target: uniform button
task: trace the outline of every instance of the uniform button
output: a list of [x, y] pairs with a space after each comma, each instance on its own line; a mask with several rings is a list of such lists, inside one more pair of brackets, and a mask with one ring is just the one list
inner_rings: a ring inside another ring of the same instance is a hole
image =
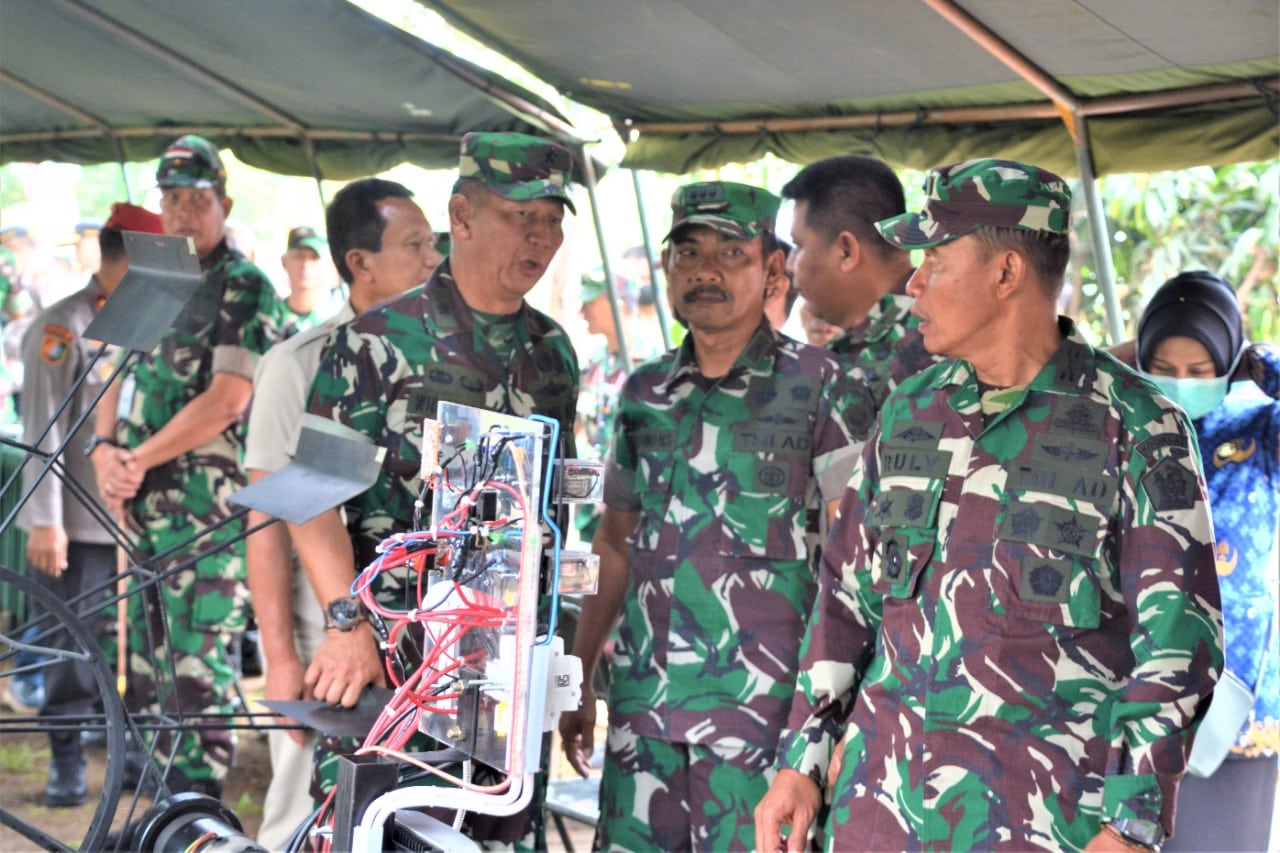
[[900, 545], [895, 541], [890, 541], [886, 548], [886, 573], [889, 578], [896, 580], [901, 576], [903, 567], [903, 558]]

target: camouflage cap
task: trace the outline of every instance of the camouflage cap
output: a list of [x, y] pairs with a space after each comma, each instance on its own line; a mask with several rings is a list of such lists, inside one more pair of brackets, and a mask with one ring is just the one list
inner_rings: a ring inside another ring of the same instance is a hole
[[606, 283], [602, 276], [583, 276], [580, 282], [579, 294], [581, 303], [585, 305], [596, 299], [607, 295], [607, 288]]
[[706, 225], [731, 238], [749, 240], [767, 231], [774, 232], [776, 215], [781, 203], [780, 198], [764, 189], [734, 182], [720, 181], [688, 184], [678, 188], [671, 198], [672, 226], [663, 241], [669, 240], [678, 229], [690, 225]]
[[329, 248], [327, 242], [314, 228], [307, 226], [297, 226], [288, 232], [286, 252], [300, 247], [310, 249], [322, 258], [328, 257]]
[[560, 200], [576, 215], [576, 210], [567, 189], [573, 161], [569, 150], [558, 143], [530, 135], [511, 132], [505, 133], [471, 132], [462, 137], [458, 181], [454, 187], [455, 193], [463, 179], [478, 179], [492, 191], [508, 199], [520, 201], [548, 198]]
[[169, 146], [162, 156], [156, 174], [157, 186], [164, 187], [225, 188], [227, 174], [216, 147], [207, 140], [199, 136], [189, 134], [181, 137]]
[[976, 159], [934, 169], [927, 178], [924, 187], [927, 197], [923, 212], [903, 214], [876, 222], [878, 230], [887, 241], [903, 249], [928, 248], [965, 236], [984, 226], [1009, 228], [1063, 234], [1070, 231], [1071, 193], [1065, 181], [1057, 175], [1034, 166], [1010, 160]]

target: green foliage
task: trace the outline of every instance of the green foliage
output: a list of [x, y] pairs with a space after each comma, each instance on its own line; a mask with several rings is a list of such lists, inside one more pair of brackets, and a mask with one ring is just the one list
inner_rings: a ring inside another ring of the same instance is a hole
[[[1252, 341], [1280, 339], [1280, 277], [1277, 268], [1277, 245], [1280, 233], [1280, 160], [1261, 163], [1197, 168], [1176, 172], [1106, 176], [1098, 181], [1111, 240], [1118, 296], [1129, 335], [1145, 302], [1164, 281], [1182, 271], [1206, 268], [1234, 284], [1241, 299], [1246, 334]], [[1077, 215], [1072, 299], [1066, 310], [1088, 328], [1094, 341], [1109, 341], [1104, 306], [1100, 295], [1087, 220]]]
[[243, 791], [235, 806], [233, 811], [240, 816], [246, 816], [251, 815], [260, 816], [263, 812], [263, 808], [261, 804], [254, 801], [249, 791]]
[[47, 746], [39, 747], [33, 747], [30, 743], [23, 741], [0, 744], [0, 768], [6, 773], [31, 773], [41, 768], [48, 759], [50, 754]]

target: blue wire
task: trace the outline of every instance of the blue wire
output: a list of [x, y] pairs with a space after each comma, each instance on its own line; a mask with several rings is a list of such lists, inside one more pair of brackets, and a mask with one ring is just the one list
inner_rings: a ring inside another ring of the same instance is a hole
[[551, 460], [544, 475], [541, 513], [552, 532], [553, 552], [551, 586], [551, 609], [546, 639], [535, 645], [550, 645], [554, 637], [558, 620], [559, 598], [559, 582], [561, 551], [561, 531], [548, 509], [554, 470], [554, 461], [558, 454], [558, 440], [560, 429], [559, 422], [550, 417], [535, 414], [530, 416], [530, 420], [548, 425], [551, 430], [551, 450], [547, 457]]

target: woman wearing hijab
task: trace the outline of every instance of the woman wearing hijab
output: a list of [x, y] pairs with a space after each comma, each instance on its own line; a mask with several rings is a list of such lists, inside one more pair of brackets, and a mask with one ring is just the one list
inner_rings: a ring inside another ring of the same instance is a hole
[[[1181, 782], [1177, 805], [1177, 831], [1162, 850], [1266, 850], [1274, 810], [1280, 754], [1280, 656], [1277, 650], [1277, 596], [1280, 556], [1280, 350], [1269, 344], [1248, 344], [1244, 339], [1241, 312], [1232, 286], [1215, 274], [1199, 271], [1183, 273], [1166, 282], [1153, 297], [1138, 322], [1136, 354], [1139, 370], [1191, 416], [1197, 433], [1213, 518], [1225, 626], [1226, 670], [1213, 699], [1226, 707], [1227, 680], [1232, 674], [1242, 683], [1241, 714], [1249, 707], [1248, 692], [1253, 692], [1252, 708], [1232, 738], [1234, 721], [1219, 732], [1230, 745], [1226, 758], [1207, 778], [1190, 774]], [[1203, 724], [1196, 740], [1212, 741], [1212, 725]]]

